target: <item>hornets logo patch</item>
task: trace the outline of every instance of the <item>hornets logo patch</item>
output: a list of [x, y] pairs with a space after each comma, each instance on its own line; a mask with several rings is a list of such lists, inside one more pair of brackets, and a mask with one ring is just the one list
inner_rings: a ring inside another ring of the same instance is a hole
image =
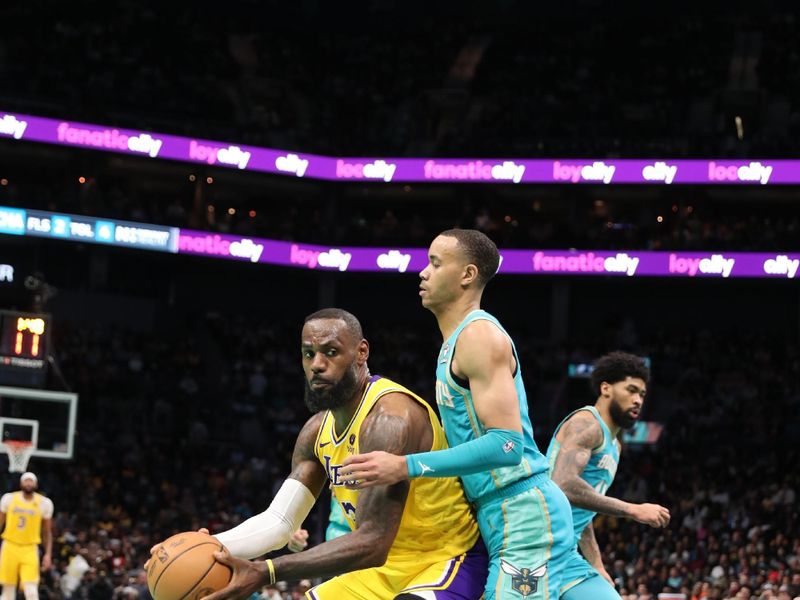
[[545, 576], [547, 571], [547, 564], [542, 565], [534, 569], [522, 568], [518, 568], [501, 558], [501, 566], [504, 573], [512, 576], [512, 589], [520, 593], [524, 599], [530, 595], [536, 593], [538, 589], [539, 579]]

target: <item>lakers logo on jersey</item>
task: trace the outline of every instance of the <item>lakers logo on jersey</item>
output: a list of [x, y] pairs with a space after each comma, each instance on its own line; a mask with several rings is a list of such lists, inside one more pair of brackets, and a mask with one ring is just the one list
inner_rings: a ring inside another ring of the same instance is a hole
[[326, 454], [322, 456], [325, 469], [332, 486], [335, 487], [342, 486], [343, 484], [340, 479], [339, 472], [342, 466], [341, 464], [333, 464], [331, 461], [331, 456]]
[[[418, 478], [411, 481], [407, 500], [392, 550], [393, 555], [414, 555], [423, 551], [429, 556], [441, 551], [442, 559], [449, 559], [470, 549], [478, 536], [477, 527], [457, 478], [426, 479]], [[325, 469], [331, 484], [331, 491], [342, 509], [350, 529], [355, 531], [359, 491], [345, 486], [339, 474], [346, 457], [360, 453], [360, 428], [374, 406], [383, 395], [390, 393], [403, 393], [426, 407], [433, 432], [432, 451], [447, 448], [445, 435], [435, 414], [426, 402], [405, 388], [385, 378], [374, 376], [370, 380], [358, 407], [350, 422], [345, 424], [337, 423], [330, 411], [324, 416], [315, 446], [317, 458]], [[431, 514], [443, 515], [433, 523], [430, 518]]]

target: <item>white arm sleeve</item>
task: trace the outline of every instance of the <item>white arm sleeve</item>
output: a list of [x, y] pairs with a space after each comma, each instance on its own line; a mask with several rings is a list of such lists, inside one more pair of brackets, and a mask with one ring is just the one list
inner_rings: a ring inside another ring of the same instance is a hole
[[7, 513], [11, 502], [13, 497], [13, 493], [5, 493], [0, 500], [0, 512]]
[[235, 556], [239, 558], [251, 559], [282, 547], [287, 544], [292, 534], [297, 530], [308, 515], [317, 499], [305, 485], [294, 479], [286, 479], [270, 505], [265, 511], [248, 519], [234, 528], [214, 536]]
[[54, 512], [54, 505], [51, 499], [46, 497], [42, 497], [41, 507], [42, 515], [42, 519], [52, 519]]

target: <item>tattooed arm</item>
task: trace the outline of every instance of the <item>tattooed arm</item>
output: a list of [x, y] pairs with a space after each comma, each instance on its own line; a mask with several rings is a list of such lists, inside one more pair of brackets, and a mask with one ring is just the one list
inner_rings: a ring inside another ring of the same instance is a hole
[[591, 522], [583, 529], [578, 544], [583, 555], [590, 564], [613, 586], [615, 585], [612, 579], [606, 570], [602, 559], [602, 555], [594, 533], [593, 526]]
[[656, 527], [665, 527], [669, 521], [669, 513], [666, 508], [653, 504], [635, 504], [602, 495], [589, 485], [581, 476], [591, 457], [593, 451], [603, 443], [603, 433], [600, 425], [592, 415], [585, 411], [578, 411], [564, 425], [558, 435], [561, 445], [552, 473], [552, 479], [563, 491], [573, 506], [608, 515], [629, 518]]
[[[272, 563], [277, 580], [292, 580], [305, 578], [328, 577], [356, 570], [384, 565], [399, 527], [410, 485], [407, 480], [388, 486], [376, 486], [359, 493], [356, 513], [357, 529], [352, 532], [298, 554], [279, 556]], [[359, 444], [362, 449], [369, 451], [380, 450], [400, 454], [431, 449], [433, 434], [426, 410], [422, 405], [404, 394], [390, 393], [379, 400], [362, 425]], [[228, 587], [206, 598], [208, 600], [238, 599], [245, 598], [270, 582], [270, 576], [267, 563], [243, 561], [232, 557], [223, 551], [216, 560], [233, 568], [234, 575]], [[300, 434], [293, 459], [293, 477], [307, 478], [297, 472], [297, 468], [312, 468], [313, 446], [316, 436], [306, 438]]]
[[[378, 566], [384, 564], [397, 532], [404, 508], [409, 486], [408, 480], [389, 486], [377, 486], [360, 492], [356, 513], [357, 529], [351, 533], [317, 546], [299, 555], [287, 555], [275, 559], [274, 565], [277, 576], [280, 580], [331, 576], [355, 570]], [[400, 455], [421, 450], [429, 450], [432, 444], [432, 431], [425, 407], [404, 394], [390, 393], [380, 399], [362, 425], [359, 444], [361, 451], [368, 452], [378, 450]]]
[[608, 498], [596, 492], [581, 476], [591, 457], [593, 451], [603, 443], [603, 432], [600, 425], [592, 415], [585, 411], [581, 411], [574, 414], [563, 426], [558, 434], [561, 444], [552, 473], [552, 479], [564, 492], [573, 506], [606, 514], [625, 517], [629, 516], [627, 504], [613, 498]]
[[217, 533], [215, 537], [224, 545], [231, 555], [241, 558], [254, 558], [282, 547], [290, 541], [294, 532], [300, 527], [313, 507], [327, 478], [326, 473], [313, 453], [314, 444], [322, 419], [323, 414], [316, 414], [308, 421], [301, 431], [296, 442], [292, 465], [292, 472], [275, 495], [267, 509], [229, 530]]

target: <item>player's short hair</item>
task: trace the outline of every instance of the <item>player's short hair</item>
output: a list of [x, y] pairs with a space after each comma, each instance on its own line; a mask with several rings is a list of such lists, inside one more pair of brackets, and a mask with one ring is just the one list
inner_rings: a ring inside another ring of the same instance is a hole
[[499, 252], [494, 242], [482, 232], [472, 229], [451, 229], [443, 232], [439, 235], [455, 238], [466, 256], [469, 263], [475, 264], [478, 269], [478, 283], [482, 288], [494, 277], [499, 267], [500, 261]]
[[359, 320], [351, 313], [345, 310], [337, 308], [326, 308], [317, 311], [307, 316], [304, 321], [304, 324], [314, 320], [325, 319], [336, 319], [344, 322], [348, 330], [355, 340], [360, 342], [363, 338], [363, 331]]
[[600, 387], [603, 382], [611, 384], [617, 383], [631, 377], [642, 379], [645, 383], [649, 383], [650, 372], [643, 358], [626, 352], [615, 351], [603, 356], [596, 361], [590, 379], [592, 391], [598, 395], [600, 394]]

